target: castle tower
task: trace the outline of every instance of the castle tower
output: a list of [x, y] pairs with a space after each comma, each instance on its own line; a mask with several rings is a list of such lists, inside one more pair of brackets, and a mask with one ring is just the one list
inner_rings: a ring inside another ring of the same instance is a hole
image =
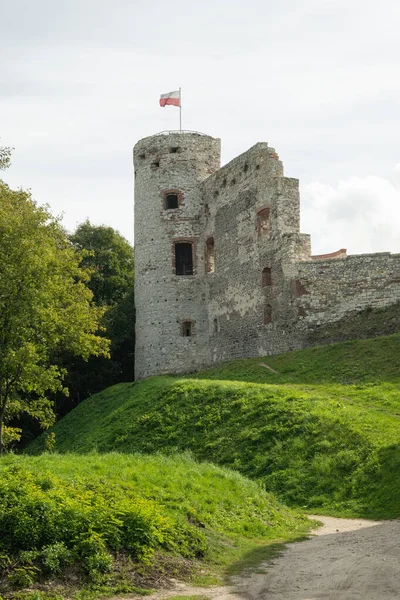
[[197, 369], [209, 364], [208, 328], [204, 268], [204, 245], [203, 234], [205, 209], [200, 183], [220, 168], [220, 140], [199, 133], [173, 132], [141, 139], [134, 148], [135, 188], [135, 284], [136, 330], [135, 374], [137, 379], [158, 373], [178, 373]]

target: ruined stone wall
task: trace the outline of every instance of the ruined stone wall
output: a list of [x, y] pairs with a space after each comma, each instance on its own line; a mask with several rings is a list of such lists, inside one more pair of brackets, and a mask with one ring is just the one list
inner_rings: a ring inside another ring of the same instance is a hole
[[[283, 177], [283, 168], [274, 149], [268, 148], [268, 144], [258, 144], [235, 159], [206, 180], [202, 185], [206, 210], [204, 229], [204, 241], [213, 237], [215, 249], [215, 272], [206, 274], [207, 286], [208, 322], [212, 363], [235, 358], [275, 353], [299, 347], [301, 343], [293, 329], [293, 322], [296, 316], [292, 306], [291, 280], [294, 275], [293, 262], [297, 256], [304, 258], [310, 258], [309, 237], [299, 234], [299, 202], [298, 181]], [[266, 209], [268, 216], [265, 226], [260, 222], [259, 214]], [[262, 280], [264, 269], [268, 270], [267, 282]]]
[[[389, 306], [400, 301], [400, 254], [378, 253], [376, 254], [354, 255], [342, 259], [320, 260], [298, 263], [296, 280], [297, 290], [295, 304], [300, 317], [299, 328], [303, 329], [306, 346], [314, 338], [310, 333], [315, 332], [329, 324], [337, 323], [349, 315], [356, 315], [366, 309], [370, 310]], [[352, 330], [352, 337], [362, 337], [363, 331]], [[337, 340], [333, 329], [330, 335]], [[324, 341], [329, 342], [329, 335]]]

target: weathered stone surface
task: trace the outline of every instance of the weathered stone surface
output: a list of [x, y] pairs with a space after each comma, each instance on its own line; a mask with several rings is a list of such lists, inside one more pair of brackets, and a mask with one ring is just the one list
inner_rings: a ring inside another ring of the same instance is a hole
[[[369, 307], [385, 307], [400, 301], [400, 256], [387, 253], [347, 256], [343, 249], [330, 255], [311, 257], [310, 236], [300, 233], [300, 208], [298, 180], [283, 177], [283, 168], [276, 152], [265, 143], [257, 144], [220, 169], [220, 141], [205, 135], [189, 133], [150, 136], [138, 142], [134, 150], [135, 180], [135, 229], [136, 373], [137, 379], [155, 374], [188, 372], [229, 359], [272, 354], [303, 347], [313, 342], [312, 332], [324, 325], [330, 325]], [[175, 242], [193, 244], [193, 275], [180, 276], [175, 274]], [[167, 192], [177, 194], [179, 202], [178, 208], [166, 210], [165, 197]], [[186, 328], [181, 325], [186, 322], [191, 322], [191, 335], [185, 335]], [[268, 285], [263, 278], [263, 269], [269, 270]], [[210, 261], [210, 251], [216, 254]]]

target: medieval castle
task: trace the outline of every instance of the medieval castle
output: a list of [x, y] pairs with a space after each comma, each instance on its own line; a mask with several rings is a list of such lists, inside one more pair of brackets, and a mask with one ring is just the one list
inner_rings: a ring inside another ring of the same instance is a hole
[[259, 143], [221, 168], [220, 163], [220, 140], [195, 132], [167, 132], [139, 140], [134, 149], [135, 189], [135, 239], [136, 375], [138, 379], [155, 374], [189, 372], [231, 359], [275, 354], [312, 345], [318, 342], [318, 332], [323, 332], [323, 343], [336, 339], [334, 333], [343, 319], [355, 319], [360, 312], [400, 303], [400, 255], [387, 253], [347, 256], [345, 249], [327, 255], [311, 256], [310, 235], [300, 233], [300, 203], [297, 179], [284, 177], [282, 164], [276, 152], [265, 143]]

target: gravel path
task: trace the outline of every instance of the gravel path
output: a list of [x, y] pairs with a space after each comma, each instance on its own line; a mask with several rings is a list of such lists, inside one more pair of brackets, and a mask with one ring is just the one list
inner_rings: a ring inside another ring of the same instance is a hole
[[311, 517], [323, 522], [325, 526], [316, 531], [310, 540], [288, 545], [287, 550], [279, 557], [266, 564], [265, 574], [254, 574], [247, 578], [237, 579], [235, 583], [240, 596], [250, 600], [400, 600], [400, 554], [399, 550], [400, 528], [400, 521], [373, 522], [362, 520], [338, 519], [330, 517], [316, 517]]
[[147, 598], [157, 600], [179, 595], [197, 595], [206, 596], [213, 600], [400, 600], [400, 521], [389, 521], [379, 522], [356, 519], [339, 519], [331, 517], [309, 516], [324, 523], [323, 527], [314, 531], [312, 538], [306, 541], [289, 544], [282, 555], [262, 565], [262, 572], [254, 573], [246, 577], [234, 577], [232, 587], [196, 588], [177, 583], [174, 589], [160, 592]]

